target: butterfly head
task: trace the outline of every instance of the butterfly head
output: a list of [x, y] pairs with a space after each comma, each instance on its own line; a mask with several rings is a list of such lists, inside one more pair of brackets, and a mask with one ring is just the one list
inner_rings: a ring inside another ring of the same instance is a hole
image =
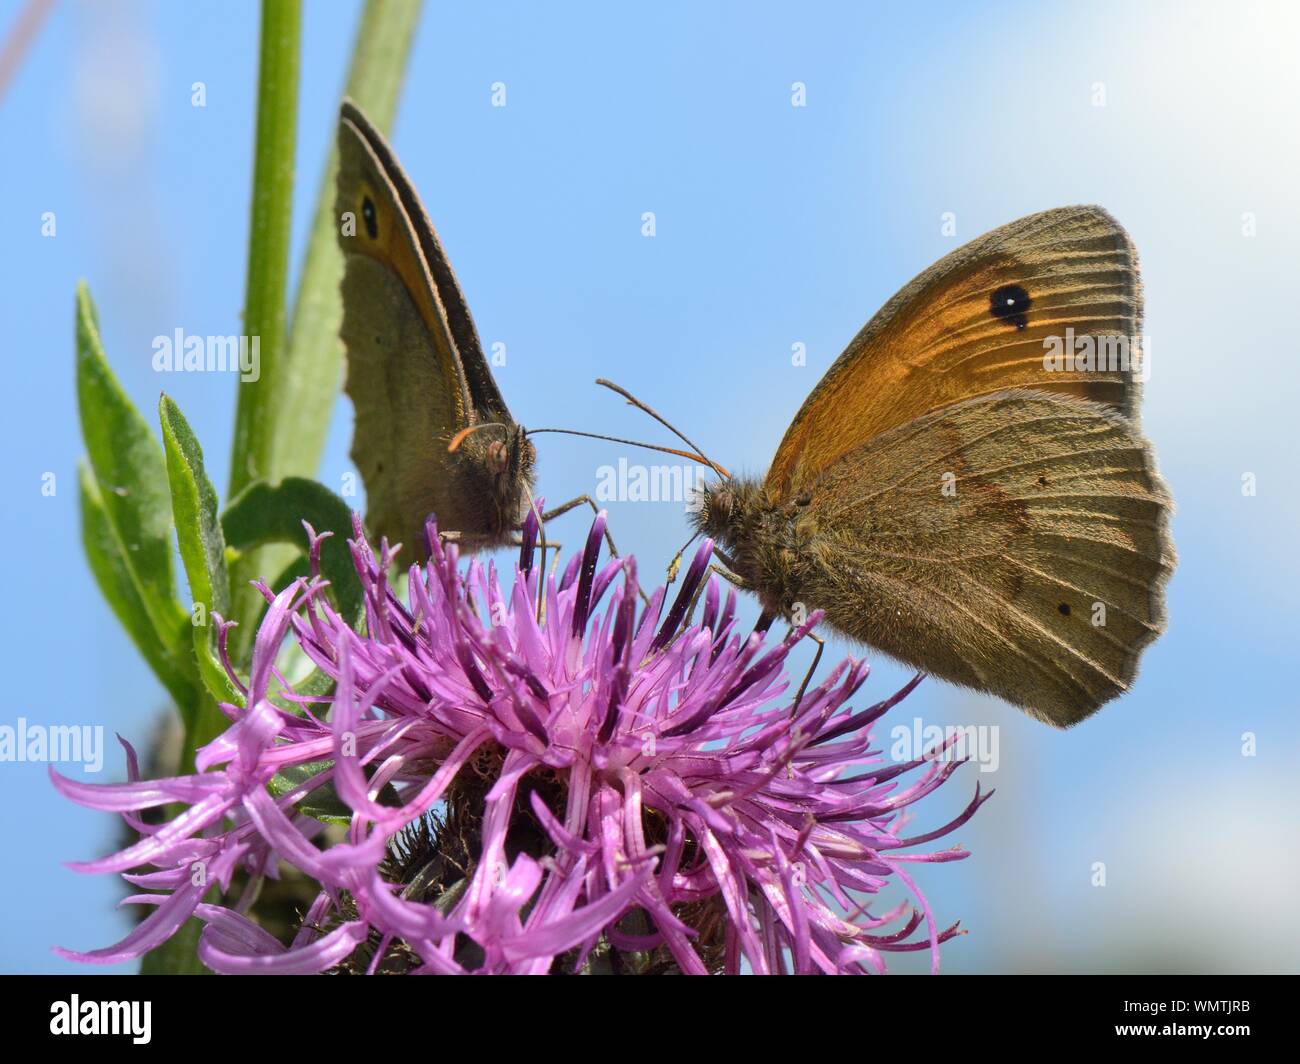
[[747, 536], [747, 532], [761, 509], [761, 485], [756, 481], [735, 477], [705, 485], [701, 488], [692, 518], [698, 531], [714, 540], [725, 549], [736, 548]]
[[454, 450], [460, 461], [467, 488], [473, 497], [479, 499], [486, 510], [484, 525], [502, 536], [518, 524], [525, 512], [535, 477], [536, 450], [522, 426], [510, 422], [477, 425], [475, 430], [458, 435]]

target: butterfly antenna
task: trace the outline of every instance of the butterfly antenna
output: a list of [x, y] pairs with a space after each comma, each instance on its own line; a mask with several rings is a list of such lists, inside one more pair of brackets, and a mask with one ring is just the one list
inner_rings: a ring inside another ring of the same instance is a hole
[[730, 473], [703, 454], [702, 450], [680, 431], [652, 408], [615, 383], [603, 378], [597, 378], [595, 383], [611, 390], [625, 398], [628, 402], [649, 415], [684, 442], [717, 473], [725, 479], [730, 479]]
[[[689, 452], [681, 450], [618, 437], [575, 430], [555, 428], [528, 429], [526, 435], [545, 433], [565, 434], [608, 441], [670, 454], [702, 462], [708, 465], [725, 478], [730, 479], [730, 474], [724, 468], [713, 462], [697, 450], [693, 452]], [[471, 430], [461, 430], [466, 433]]]

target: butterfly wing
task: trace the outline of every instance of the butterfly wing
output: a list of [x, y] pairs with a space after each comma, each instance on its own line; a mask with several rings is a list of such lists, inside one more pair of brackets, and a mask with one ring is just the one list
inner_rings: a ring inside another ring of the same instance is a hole
[[[470, 400], [470, 410], [475, 420], [512, 422], [508, 409], [483, 354], [481, 343], [466, 300], [438, 236], [413, 186], [387, 142], [355, 105], [345, 99], [341, 111], [341, 123], [351, 126], [351, 133], [361, 138], [372, 154], [401, 208], [401, 213], [408, 222], [407, 235], [418, 247], [427, 268], [420, 280], [432, 288], [441, 311], [437, 316], [444, 332], [449, 336]], [[408, 282], [417, 278], [403, 276]]]
[[1147, 445], [1127, 420], [1095, 402], [1041, 392], [1011, 391], [970, 400], [921, 417], [867, 442], [824, 471], [800, 512], [801, 593], [839, 630], [944, 680], [995, 694], [1060, 727], [1070, 726], [1125, 690], [1135, 677], [1139, 655], [1165, 625], [1164, 588], [1175, 559], [1167, 528], [1171, 502]]
[[1030, 388], [1093, 400], [1135, 419], [1139, 389], [1135, 374], [1125, 369], [1073, 371], [1045, 368], [1044, 357], [1057, 337], [1088, 336], [1112, 354], [1121, 342], [1135, 359], [1141, 323], [1141, 294], [1136, 254], [1124, 230], [1100, 207], [1083, 206], [1057, 209], [1026, 217], [990, 232], [941, 259], [894, 296], [854, 338], [798, 412], [777, 451], [765, 484], [774, 498], [786, 498], [808, 488], [823, 468], [877, 435], [947, 404], [1011, 388]]
[[456, 432], [485, 420], [513, 424], [483, 356], [469, 310], [443, 250], [413, 188], [387, 143], [355, 106], [344, 101], [338, 129], [339, 165], [335, 210], [341, 222], [339, 241], [345, 258], [341, 336], [348, 351], [347, 389], [357, 413], [351, 454], [366, 484], [370, 531], [404, 543], [415, 556], [423, 557], [423, 523], [430, 511], [438, 515], [441, 527], [472, 535], [488, 529], [487, 512], [466, 478], [463, 458], [446, 450]]

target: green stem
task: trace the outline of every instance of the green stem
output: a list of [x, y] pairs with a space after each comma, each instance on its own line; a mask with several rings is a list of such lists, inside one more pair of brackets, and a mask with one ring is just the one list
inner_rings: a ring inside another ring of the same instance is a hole
[[[301, 15], [300, 0], [263, 0], [261, 21], [257, 123], [244, 326], [251, 343], [259, 343], [260, 375], [256, 381], [240, 381], [228, 497], [234, 497], [254, 480], [274, 477], [273, 456], [277, 407], [281, 408], [278, 393], [279, 364], [286, 331], [286, 301], [296, 138], [297, 100]], [[273, 561], [254, 552], [238, 560], [232, 573], [233, 618], [241, 623], [235, 634], [238, 652], [249, 647], [262, 599], [248, 581], [273, 567]]]
[[286, 328], [286, 301], [296, 137], [298, 64], [300, 25], [300, 0], [264, 0], [262, 10], [256, 143], [244, 323], [249, 339], [260, 339], [260, 377], [257, 381], [240, 382], [229, 495], [233, 497], [252, 481], [273, 476], [272, 459], [279, 364]]
[[[294, 308], [290, 340], [278, 369], [276, 392], [278, 399], [273, 456], [274, 476], [315, 476], [330, 423], [330, 414], [339, 389], [343, 351], [338, 335], [342, 312], [338, 293], [343, 271], [342, 256], [337, 245], [334, 211], [337, 149], [332, 141], [319, 191], [301, 279]], [[345, 91], [385, 133], [391, 124], [423, 0], [368, 0], [359, 24]]]

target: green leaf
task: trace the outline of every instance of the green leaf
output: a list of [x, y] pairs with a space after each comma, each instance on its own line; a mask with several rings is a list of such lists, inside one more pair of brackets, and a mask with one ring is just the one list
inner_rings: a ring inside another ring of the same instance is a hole
[[321, 574], [327, 578], [341, 614], [350, 623], [355, 624], [362, 617], [364, 601], [362, 590], [346, 541], [352, 533], [352, 514], [344, 501], [316, 481], [291, 476], [275, 486], [260, 482], [253, 484], [231, 501], [221, 518], [226, 543], [238, 551], [247, 551], [271, 543], [286, 543], [295, 545], [305, 552], [308, 543], [302, 521], [308, 521], [317, 532], [331, 531], [335, 534], [324, 541], [321, 553]]
[[156, 645], [174, 654], [188, 639], [182, 629], [188, 618], [176, 596], [172, 564], [172, 525], [170, 496], [163, 450], [144, 419], [121, 388], [104, 355], [95, 311], [86, 285], [78, 286], [76, 309], [76, 379], [82, 430], [97, 490], [97, 501], [123, 552], [124, 574], [136, 588], [139, 608], [152, 626]]
[[[177, 537], [191, 592], [192, 601], [203, 608], [203, 624], [191, 614], [192, 640], [200, 677], [215, 700], [243, 706], [243, 697], [230, 679], [220, 659], [212, 616], [214, 612], [228, 619], [231, 608], [225, 558], [225, 545], [219, 520], [217, 495], [205, 472], [202, 449], [177, 404], [164, 394], [160, 399], [159, 410]], [[229, 724], [211, 700], [205, 700], [202, 720], [195, 719], [188, 731], [185, 750], [192, 750], [211, 739]]]
[[217, 495], [205, 471], [201, 447], [176, 403], [164, 394], [160, 399], [159, 410], [174, 517], [180, 549], [190, 586], [193, 602], [202, 602], [207, 611], [229, 616], [229, 590], [225, 559], [225, 544], [219, 520]]
[[[81, 521], [83, 546], [92, 572], [108, 604], [157, 677], [180, 708], [183, 718], [192, 715], [198, 693], [189, 663], [160, 640], [148, 617], [125, 550], [109, 518], [96, 480], [91, 470], [83, 463], [79, 469]], [[189, 625], [187, 616], [181, 620], [175, 644], [181, 642], [181, 630]]]
[[[338, 796], [332, 779], [306, 794], [294, 807], [299, 811], [325, 823], [350, 825], [353, 810]], [[278, 798], [291, 792], [320, 773], [330, 769], [334, 763], [332, 758], [288, 766], [269, 781], [268, 787], [272, 795]], [[400, 807], [402, 801], [390, 782], [381, 789], [378, 798], [379, 804], [395, 808]], [[366, 765], [363, 769], [368, 779], [373, 775], [373, 766]]]
[[[344, 262], [337, 245], [337, 220], [334, 215], [337, 150], [333, 137], [319, 188], [311, 231], [293, 312], [290, 339], [275, 369], [277, 409], [270, 481], [289, 475], [312, 476], [316, 474], [340, 383], [343, 349], [338, 335], [342, 312], [339, 291]], [[422, 0], [367, 0], [358, 26], [345, 94], [355, 101], [381, 131], [387, 132], [392, 123]]]

